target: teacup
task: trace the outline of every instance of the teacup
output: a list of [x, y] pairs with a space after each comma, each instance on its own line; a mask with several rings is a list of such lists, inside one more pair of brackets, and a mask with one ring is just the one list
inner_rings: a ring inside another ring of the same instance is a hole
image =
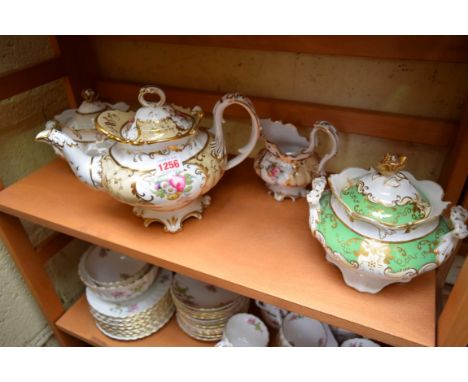
[[331, 331], [327, 330], [326, 325], [319, 321], [293, 313], [289, 313], [284, 319], [277, 336], [277, 345], [283, 347], [324, 347], [329, 345], [329, 336], [331, 336]]
[[345, 341], [341, 344], [341, 347], [380, 347], [380, 345], [375, 342], [365, 338], [352, 338], [354, 339], [349, 339]]
[[255, 304], [260, 308], [261, 314], [263, 319], [267, 325], [275, 329], [279, 329], [284, 318], [289, 312], [288, 310], [282, 309], [270, 304], [268, 304], [258, 300], [255, 300]]
[[269, 333], [265, 324], [257, 317], [251, 314], [245, 313], [240, 313], [232, 316], [227, 322], [223, 332], [222, 340], [215, 345], [218, 347], [267, 347], [269, 340]]

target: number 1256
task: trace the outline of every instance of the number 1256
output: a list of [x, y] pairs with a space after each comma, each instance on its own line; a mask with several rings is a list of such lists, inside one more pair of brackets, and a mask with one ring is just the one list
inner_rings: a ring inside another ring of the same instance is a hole
[[179, 160], [175, 159], [176, 160], [170, 160], [159, 164], [159, 166], [158, 166], [160, 171], [167, 171], [167, 170], [179, 168], [180, 166]]

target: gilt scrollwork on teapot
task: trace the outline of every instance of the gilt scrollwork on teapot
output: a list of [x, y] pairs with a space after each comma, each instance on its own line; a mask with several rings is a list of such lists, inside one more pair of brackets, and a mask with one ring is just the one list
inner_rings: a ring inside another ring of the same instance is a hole
[[[200, 107], [186, 108], [166, 103], [165, 93], [157, 87], [150, 86], [141, 88], [138, 96], [141, 106], [136, 112], [119, 110], [105, 110], [98, 114], [95, 120], [96, 130], [112, 143], [105, 152], [92, 156], [84, 150], [81, 143], [51, 126], [37, 135], [36, 139], [51, 144], [61, 152], [78, 178], [90, 186], [105, 191], [120, 202], [131, 205], [135, 214], [143, 219], [146, 226], [154, 222], [162, 222], [168, 232], [178, 232], [182, 227], [182, 222], [189, 217], [201, 218], [203, 210], [210, 205], [210, 198], [206, 193], [218, 183], [225, 171], [235, 167], [247, 157], [254, 147], [259, 135], [260, 125], [258, 117], [250, 100], [237, 94], [226, 95], [217, 102], [213, 110], [213, 126], [207, 129], [199, 127], [204, 114]], [[251, 133], [248, 143], [240, 149], [238, 155], [228, 160], [225, 146], [222, 126], [224, 109], [233, 104], [241, 105], [249, 114], [252, 122]], [[147, 99], [148, 95], [155, 95], [160, 98], [156, 103]]]

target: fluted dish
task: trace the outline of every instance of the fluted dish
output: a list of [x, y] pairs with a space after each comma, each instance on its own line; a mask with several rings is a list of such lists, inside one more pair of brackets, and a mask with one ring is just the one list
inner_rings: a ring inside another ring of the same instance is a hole
[[80, 260], [79, 267], [79, 275], [84, 284], [98, 295], [102, 299], [116, 302], [123, 301], [134, 298], [144, 293], [152, 284], [159, 272], [159, 267], [154, 266], [133, 258], [125, 256], [113, 251], [99, 247], [92, 246], [85, 252]]
[[112, 338], [122, 340], [133, 340], [145, 337], [154, 333], [165, 325], [170, 319], [174, 313], [175, 309], [170, 292], [170, 287], [172, 280], [172, 272], [162, 269], [157, 278], [147, 291], [138, 297], [122, 302], [112, 302], [103, 300], [91, 289], [87, 287], [86, 296], [90, 307], [90, 311], [96, 322], [97, 327], [106, 335]]

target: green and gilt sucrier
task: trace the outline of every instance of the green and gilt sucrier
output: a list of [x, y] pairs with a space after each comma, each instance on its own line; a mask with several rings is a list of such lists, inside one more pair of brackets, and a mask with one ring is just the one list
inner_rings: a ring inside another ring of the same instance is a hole
[[324, 176], [313, 179], [312, 190], [307, 197], [310, 209], [309, 225], [313, 233], [325, 249], [327, 260], [336, 265], [341, 271], [346, 284], [362, 292], [376, 293], [386, 286], [396, 282], [406, 282], [423, 273], [434, 269], [445, 261], [453, 252], [459, 240], [465, 238], [468, 234], [465, 221], [468, 217], [468, 212], [461, 206], [452, 207], [449, 220], [441, 216], [449, 203], [442, 200], [444, 191], [437, 183], [426, 180], [417, 180], [409, 173], [403, 170], [407, 157], [387, 154], [375, 169], [349, 168], [328, 178], [330, 189], [325, 191], [326, 181]]

